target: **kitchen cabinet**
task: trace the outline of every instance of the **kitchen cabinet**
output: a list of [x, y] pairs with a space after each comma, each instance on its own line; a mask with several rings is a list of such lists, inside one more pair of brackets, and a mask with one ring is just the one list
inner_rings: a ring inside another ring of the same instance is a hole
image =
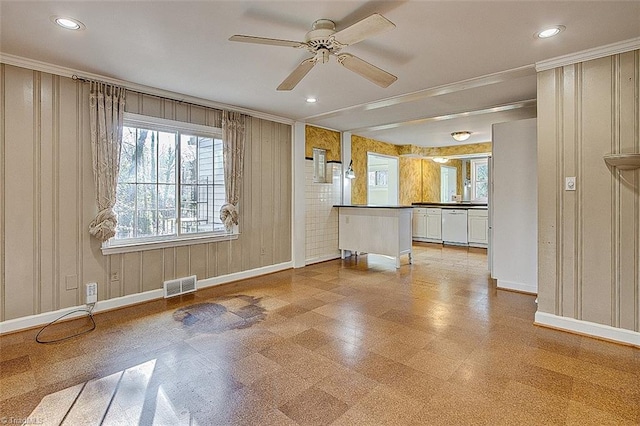
[[442, 242], [442, 209], [438, 208], [428, 208], [426, 215], [426, 237], [429, 241], [438, 242]]
[[372, 253], [395, 257], [396, 268], [400, 268], [400, 257], [407, 253], [409, 260], [412, 264], [412, 240], [411, 236], [412, 208], [403, 206], [369, 206], [333, 205], [339, 209], [339, 236], [338, 247], [342, 252], [341, 257], [345, 258], [347, 251], [355, 252], [356, 256], [360, 253]]
[[442, 242], [441, 225], [441, 208], [414, 208], [413, 211], [412, 236], [414, 240], [426, 242]]
[[413, 208], [412, 231], [412, 235], [413, 239], [423, 239], [427, 237], [427, 208]]
[[469, 246], [478, 247], [488, 247], [488, 213], [486, 209], [475, 209], [477, 210], [470, 209], [468, 212], [468, 242]]

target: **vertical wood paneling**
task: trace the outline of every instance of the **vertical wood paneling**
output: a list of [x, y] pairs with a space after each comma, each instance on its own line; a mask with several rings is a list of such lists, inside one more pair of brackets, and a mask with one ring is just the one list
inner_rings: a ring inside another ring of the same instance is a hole
[[176, 257], [175, 252], [175, 248], [167, 248], [163, 250], [164, 275], [164, 281], [174, 279], [176, 278], [175, 269], [175, 261]]
[[175, 261], [176, 268], [175, 273], [177, 278], [179, 278], [191, 275], [190, 272], [189, 247], [190, 246], [181, 246], [176, 248], [176, 263]]
[[5, 292], [5, 250], [4, 246], [5, 238], [5, 185], [6, 181], [5, 172], [5, 124], [7, 105], [8, 103], [5, 94], [5, 65], [0, 63], [0, 321], [5, 321], [5, 305], [6, 301]]
[[143, 273], [142, 278], [142, 291], [148, 291], [162, 288], [164, 280], [163, 277], [163, 250], [160, 249], [156, 250], [150, 250], [142, 252], [142, 269]]
[[[559, 168], [565, 176], [580, 176], [577, 172], [577, 162], [576, 135], [574, 121], [578, 93], [575, 86], [575, 67], [571, 65], [563, 68], [561, 72], [557, 73], [559, 80], [557, 85], [560, 89], [559, 96], [557, 102], [558, 107], [556, 124], [556, 130], [558, 137]], [[564, 284], [557, 292], [559, 299], [557, 303], [559, 315], [567, 315], [572, 316], [576, 315], [576, 253], [577, 247], [575, 239], [578, 234], [573, 226], [562, 227], [561, 242], [559, 248], [561, 256], [568, 260], [558, 266], [558, 270], [561, 275], [561, 280]], [[561, 217], [575, 217], [577, 210], [577, 192], [560, 191], [561, 199], [560, 205], [561, 211]]]
[[[639, 171], [618, 171], [615, 181], [619, 188], [619, 239], [617, 249], [619, 254], [618, 275], [619, 293], [618, 297], [619, 313], [619, 327], [639, 331], [637, 320], [638, 316], [637, 308], [640, 296], [640, 286], [638, 282], [638, 271], [640, 263], [640, 255], [639, 251], [640, 243], [639, 235], [640, 221], [638, 205], [638, 195], [640, 184]], [[640, 68], [638, 62], [640, 51], [634, 51], [620, 55], [619, 72], [616, 76], [617, 82], [617, 92], [619, 99], [619, 123], [615, 124], [619, 131], [619, 152], [640, 152], [638, 129], [638, 116], [640, 116], [639, 79]]]
[[[252, 123], [253, 119], [247, 118], [245, 125], [245, 142], [246, 140], [243, 174], [244, 183], [243, 187], [242, 198], [240, 202], [240, 206], [242, 213], [240, 216], [241, 232], [240, 239], [242, 243], [242, 269], [247, 270], [252, 268], [252, 246], [256, 244], [251, 237], [253, 232], [252, 228], [251, 213], [253, 209], [252, 204], [253, 182], [252, 151]], [[210, 270], [208, 275], [213, 276]], [[208, 268], [212, 267], [211, 261]], [[259, 263], [255, 262], [256, 268]]]
[[41, 73], [34, 71], [33, 76], [34, 83], [33, 86], [33, 103], [34, 107], [33, 128], [34, 139], [33, 144], [33, 191], [32, 189], [33, 198], [33, 280], [32, 284], [34, 297], [33, 302], [34, 309], [38, 314], [40, 312], [41, 292], [40, 284], [41, 280], [41, 254], [40, 250], [41, 230], [41, 220], [40, 216], [41, 202], [40, 198], [41, 192], [41, 173], [42, 111], [40, 107], [41, 101]]
[[[262, 219], [261, 224], [261, 248], [264, 252], [261, 259], [261, 266], [269, 265], [273, 263], [273, 250], [274, 238], [273, 231], [275, 222], [276, 208], [274, 201], [274, 185], [263, 185], [261, 192], [261, 215]], [[260, 120], [261, 131], [262, 135], [261, 141], [261, 145], [263, 153], [263, 161], [261, 161], [261, 182], [273, 182], [274, 170], [276, 166], [274, 163], [274, 144], [273, 123], [262, 120]]]
[[142, 252], [133, 252], [131, 253], [126, 253], [122, 255], [122, 271], [121, 278], [123, 286], [123, 295], [129, 295], [139, 293], [142, 287], [141, 282], [141, 271], [140, 269]]
[[189, 275], [197, 275], [198, 279], [203, 279], [207, 277], [206, 273], [207, 267], [207, 248], [206, 244], [198, 244], [196, 245], [189, 246], [190, 251], [189, 258], [190, 264], [190, 268]]
[[280, 263], [292, 260], [291, 251], [291, 244], [286, 243], [292, 241], [291, 227], [292, 219], [291, 220], [292, 208], [291, 195], [293, 191], [292, 184], [292, 159], [291, 126], [282, 124], [278, 124], [279, 134], [277, 139], [279, 148], [278, 152], [279, 176], [279, 180], [276, 184], [279, 190], [278, 214], [279, 212], [278, 228], [276, 236], [277, 242], [278, 254], [274, 260], [274, 263]]
[[[241, 233], [239, 240], [106, 256], [102, 255], [99, 242], [88, 235], [88, 225], [96, 213], [88, 119], [88, 86], [70, 79], [1, 64], [0, 69], [0, 91], [2, 108], [0, 114], [0, 240], [4, 242], [0, 247], [0, 321], [84, 303], [84, 283], [98, 281], [99, 301], [159, 288], [164, 280], [196, 273], [199, 279], [241, 271], [290, 260], [291, 230], [291, 126], [248, 118], [244, 190], [240, 207]], [[181, 103], [129, 91], [126, 108], [128, 112], [204, 124], [221, 126], [221, 111]], [[8, 145], [7, 140], [21, 142]], [[263, 246], [266, 254], [260, 255]]]
[[538, 113], [537, 117], [538, 123], [538, 207], [538, 306], [541, 311], [551, 313], [558, 314], [557, 295], [559, 288], [557, 265], [557, 241], [557, 218], [558, 214], [557, 207], [559, 179], [556, 150], [556, 121], [557, 117], [556, 98], [556, 69], [538, 73]]
[[216, 244], [216, 268], [219, 276], [229, 274], [231, 269], [230, 260], [230, 255], [231, 249], [229, 241], [224, 241]]
[[40, 190], [38, 194], [40, 201], [39, 215], [40, 225], [39, 247], [40, 255], [40, 290], [41, 294], [39, 306], [39, 313], [54, 310], [54, 278], [56, 274], [55, 266], [53, 222], [55, 215], [53, 198], [54, 190], [54, 161], [55, 157], [54, 148], [54, 111], [55, 107], [54, 100], [57, 96], [54, 92], [58, 79], [45, 73], [41, 79], [41, 100], [40, 150], [41, 154], [40, 169]]
[[262, 178], [261, 173], [262, 151], [263, 145], [258, 142], [262, 140], [262, 135], [261, 120], [253, 119], [251, 121], [252, 142], [250, 147], [251, 155], [252, 180], [251, 183], [251, 198], [252, 210], [246, 213], [250, 214], [251, 220], [249, 240], [251, 256], [251, 268], [256, 268], [262, 266], [262, 260], [261, 249], [262, 245], [261, 230], [262, 219], [265, 214], [264, 208], [262, 204]]
[[[538, 73], [539, 246], [539, 307], [542, 311], [640, 332], [640, 286], [638, 277], [640, 269], [640, 203], [639, 196], [640, 172], [608, 168], [601, 157], [609, 152], [640, 152], [640, 51], [629, 52]], [[577, 176], [577, 192], [564, 191], [565, 176]], [[562, 237], [554, 242], [553, 233]], [[554, 197], [559, 208], [554, 212]]]
[[34, 73], [23, 68], [5, 67], [5, 76], [11, 83], [4, 86], [6, 102], [10, 107], [5, 109], [5, 134], [13, 143], [6, 144], [4, 148], [5, 167], [4, 176], [5, 188], [4, 195], [5, 211], [5, 247], [11, 249], [5, 251], [5, 277], [6, 281], [4, 299], [5, 319], [11, 319], [34, 313], [33, 299], [34, 295], [33, 283], [34, 249], [34, 201], [33, 186], [34, 164], [34, 136], [33, 132], [34, 112], [34, 92], [33, 83]]
[[[582, 226], [580, 230], [583, 239], [582, 268], [583, 285], [582, 290], [582, 319], [612, 326], [612, 275], [611, 258], [613, 229], [611, 212], [613, 200], [611, 184], [612, 175], [602, 160], [603, 155], [611, 151], [612, 132], [611, 113], [612, 109], [611, 56], [583, 63], [582, 122], [582, 145], [581, 149], [582, 173], [579, 181], [584, 195], [581, 199]], [[585, 279], [589, 284], [585, 286]]]
[[208, 258], [208, 277], [214, 277], [219, 275], [217, 267], [217, 243], [209, 243], [207, 252]]
[[79, 151], [78, 118], [80, 105], [78, 105], [78, 86], [75, 81], [68, 79], [60, 79], [60, 113], [59, 118], [61, 125], [59, 130], [60, 134], [60, 140], [59, 147], [60, 151], [58, 175], [60, 184], [58, 205], [59, 209], [58, 220], [59, 234], [60, 238], [58, 245], [59, 254], [60, 308], [74, 306], [80, 303], [78, 288], [67, 290], [63, 284], [66, 276], [72, 275], [79, 276], [79, 258], [80, 246], [79, 223], [82, 219], [79, 215], [80, 208], [79, 183], [79, 163], [81, 159]]

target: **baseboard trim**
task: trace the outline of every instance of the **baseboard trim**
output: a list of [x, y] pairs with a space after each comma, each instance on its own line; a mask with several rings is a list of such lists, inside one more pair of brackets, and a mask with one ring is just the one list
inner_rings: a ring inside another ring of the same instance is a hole
[[640, 348], [640, 332], [623, 329], [586, 321], [565, 317], [537, 311], [535, 314], [535, 319], [534, 324], [546, 327], [557, 329], [604, 340], [616, 342]]
[[497, 288], [507, 290], [512, 290], [524, 293], [533, 294], [537, 294], [537, 287], [535, 286], [520, 283], [501, 280], [497, 278]]
[[[76, 310], [87, 309], [86, 305], [80, 305], [49, 312], [8, 320], [0, 322], [0, 335], [33, 328], [47, 324], [64, 315]], [[292, 268], [292, 261], [272, 265], [222, 276], [199, 280], [197, 285], [198, 289], [224, 284], [240, 280], [268, 274]], [[97, 313], [116, 309], [141, 303], [163, 298], [163, 289], [158, 289], [145, 292], [119, 297], [97, 302], [92, 312]], [[86, 314], [81, 311], [76, 314], [68, 315], [65, 320], [79, 317]]]
[[281, 263], [239, 272], [229, 274], [221, 276], [208, 278], [198, 281], [198, 289], [210, 287], [259, 276], [277, 272], [284, 270], [293, 268], [293, 262], [291, 261]]
[[341, 257], [340, 253], [339, 252], [337, 253], [323, 256], [305, 260], [305, 265], [309, 265], [317, 263], [319, 263], [331, 260], [340, 259]]

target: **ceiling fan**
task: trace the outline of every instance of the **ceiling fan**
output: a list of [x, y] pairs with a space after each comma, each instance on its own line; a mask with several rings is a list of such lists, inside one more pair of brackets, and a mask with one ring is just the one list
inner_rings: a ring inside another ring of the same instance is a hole
[[380, 86], [385, 88], [397, 80], [397, 77], [353, 55], [346, 53], [341, 53], [342, 49], [370, 37], [391, 29], [396, 25], [380, 14], [375, 13], [370, 16], [340, 31], [336, 31], [335, 23], [328, 19], [319, 19], [314, 22], [311, 30], [306, 34], [304, 42], [268, 38], [243, 35], [234, 35], [228, 40], [232, 41], [307, 49], [313, 56], [302, 61], [294, 71], [276, 88], [280, 91], [288, 91], [294, 88], [318, 62], [323, 63], [328, 62], [330, 54], [336, 56], [337, 62], [352, 71]]

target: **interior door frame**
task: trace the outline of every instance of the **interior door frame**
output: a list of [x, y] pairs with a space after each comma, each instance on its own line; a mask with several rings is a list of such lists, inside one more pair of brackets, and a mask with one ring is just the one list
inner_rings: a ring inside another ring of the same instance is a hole
[[[399, 188], [399, 157], [395, 156], [387, 155], [374, 152], [367, 152], [367, 171], [366, 175], [367, 191], [367, 204], [371, 204], [370, 201], [369, 178], [369, 168], [370, 170], [369, 160], [370, 156], [374, 156], [388, 159], [396, 163], [395, 188], [396, 198], [395, 203], [388, 203], [394, 205], [398, 205], [400, 193]], [[392, 181], [388, 176], [388, 182]]]

